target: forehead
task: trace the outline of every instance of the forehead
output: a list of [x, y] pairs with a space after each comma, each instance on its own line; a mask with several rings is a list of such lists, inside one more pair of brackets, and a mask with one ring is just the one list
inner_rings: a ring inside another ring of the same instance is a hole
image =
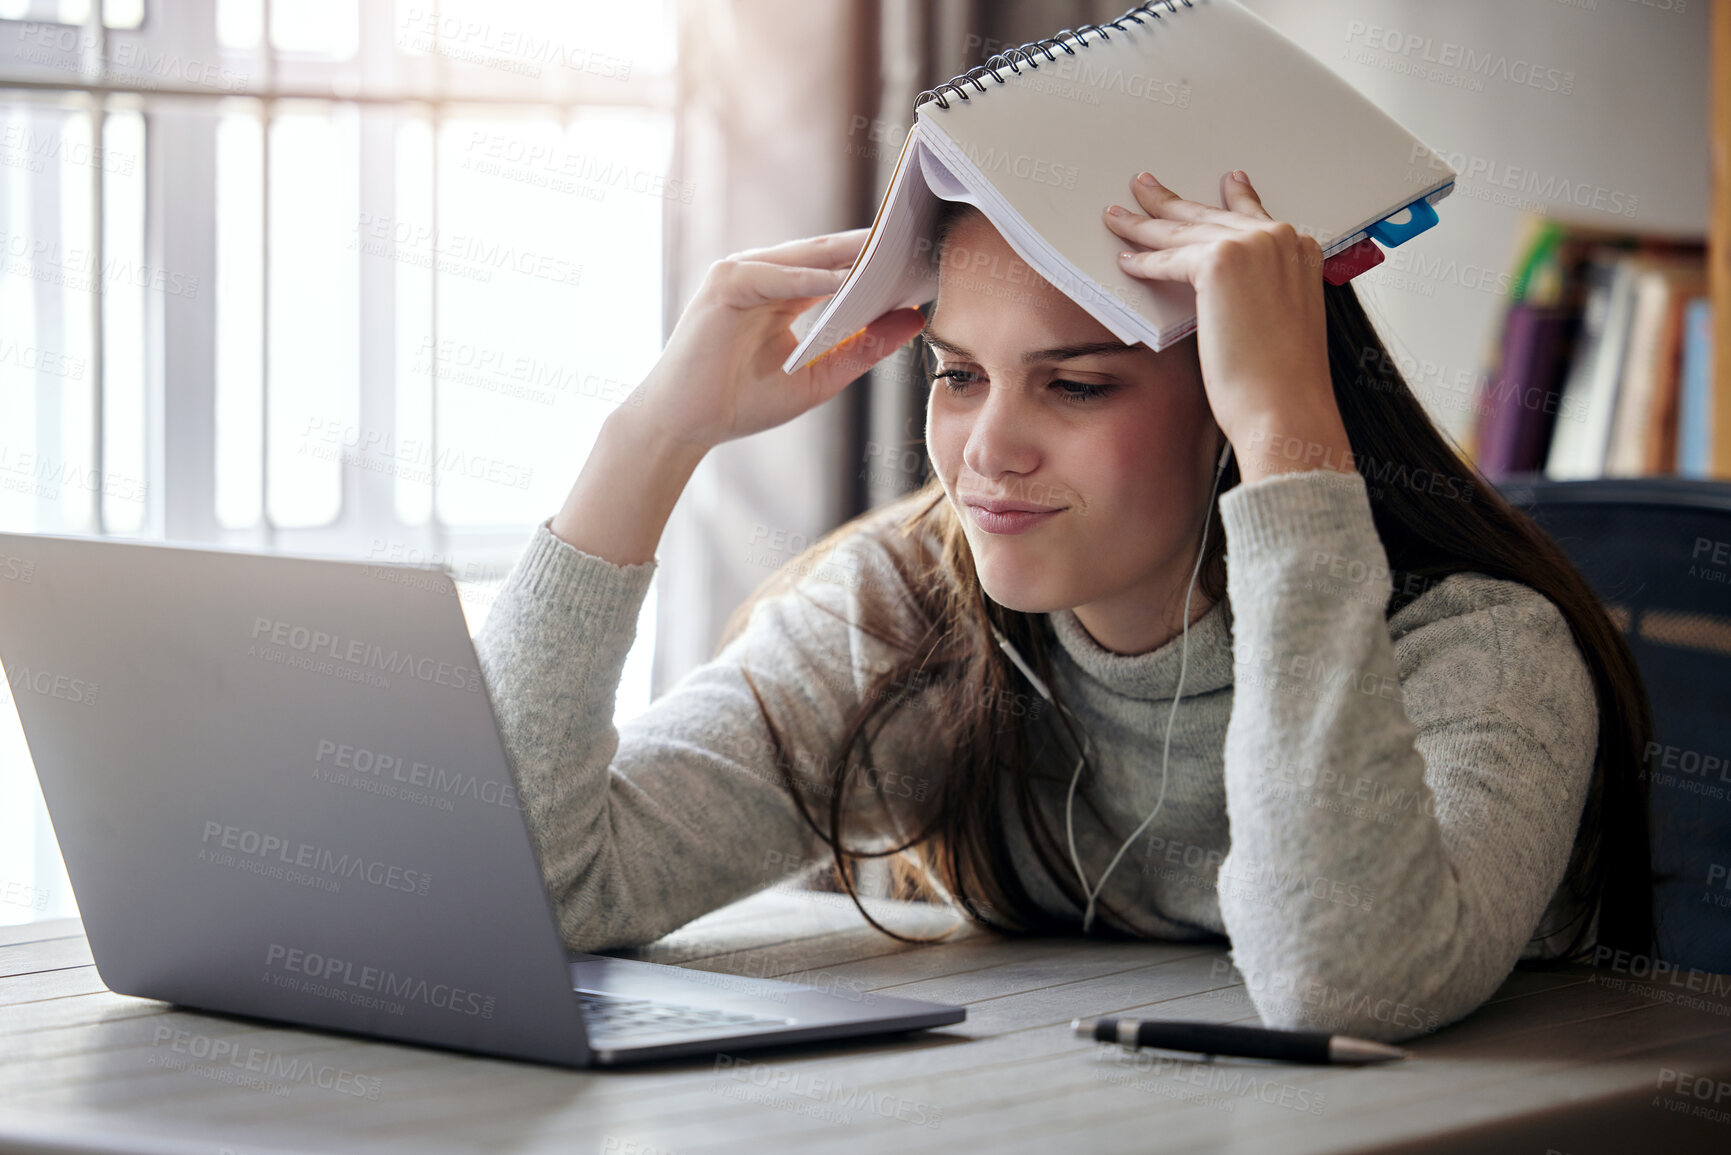
[[956, 222], [939, 253], [937, 298], [932, 313], [932, 328], [954, 339], [990, 340], [997, 346], [1008, 340], [1016, 348], [1046, 347], [1089, 341], [1113, 340], [1111, 332], [1022, 260], [988, 219], [978, 212], [969, 212]]

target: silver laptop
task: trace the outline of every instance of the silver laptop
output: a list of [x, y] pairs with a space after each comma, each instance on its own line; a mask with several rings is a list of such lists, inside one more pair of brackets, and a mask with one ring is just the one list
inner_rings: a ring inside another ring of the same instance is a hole
[[963, 1021], [964, 1008], [590, 955], [566, 955], [452, 579], [436, 569], [36, 535], [0, 534], [0, 654], [101, 979], [112, 991], [200, 1008], [472, 1052], [580, 1067], [923, 1028]]

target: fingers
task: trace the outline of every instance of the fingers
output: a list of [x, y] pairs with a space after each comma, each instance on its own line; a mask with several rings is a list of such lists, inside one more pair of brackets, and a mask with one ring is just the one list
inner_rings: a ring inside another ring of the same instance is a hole
[[[1246, 259], [1258, 261], [1266, 274], [1297, 265], [1320, 273], [1323, 262], [1321, 246], [1316, 240], [1281, 222], [1270, 222], [1269, 226], [1257, 230], [1232, 232], [1222, 231], [1217, 243], [1177, 243], [1166, 247], [1124, 251], [1119, 254], [1119, 268], [1132, 275], [1155, 280], [1186, 280], [1198, 285], [1200, 276], [1221, 268], [1224, 261], [1236, 263]], [[1146, 223], [1153, 226], [1173, 223], [1156, 221]], [[1160, 244], [1155, 240], [1146, 240], [1149, 245]]]
[[1106, 211], [1104, 219], [1108, 227], [1123, 239], [1152, 248], [1175, 244], [1215, 240], [1238, 235], [1238, 230], [1211, 223], [1176, 220], [1144, 216], [1112, 205]]
[[1149, 215], [1178, 220], [1213, 223], [1231, 227], [1247, 227], [1246, 216], [1266, 221], [1273, 219], [1263, 206], [1258, 195], [1248, 179], [1240, 180], [1234, 175], [1242, 170], [1235, 170], [1222, 177], [1224, 209], [1184, 199], [1146, 172], [1140, 174], [1131, 184], [1136, 201]]
[[841, 389], [913, 338], [924, 326], [924, 315], [917, 309], [907, 308], [893, 311], [878, 318], [863, 329], [829, 351], [809, 367], [813, 391], [824, 399]]
[[798, 265], [826, 269], [850, 266], [858, 254], [870, 232], [869, 227], [861, 227], [852, 230], [793, 240], [770, 246], [745, 250], [729, 255], [731, 260], [746, 260], [787, 265]]
[[1236, 170], [1223, 176], [1222, 182], [1224, 203], [1229, 210], [1266, 220], [1273, 219], [1266, 211], [1261, 202], [1260, 197], [1242, 170]]
[[722, 301], [734, 307], [747, 308], [771, 301], [822, 297], [835, 293], [846, 279], [847, 268], [815, 268], [761, 261], [736, 259], [730, 262], [722, 289]]
[[[1228, 208], [1220, 209], [1184, 199], [1144, 172], [1131, 185], [1147, 216], [1113, 204], [1106, 209], [1102, 219], [1113, 232], [1125, 240], [1166, 253], [1201, 244], [1244, 238], [1275, 224], [1247, 179], [1239, 180], [1239, 169], [1221, 178]], [[1152, 253], [1140, 253], [1120, 262], [1125, 271], [1158, 279], [1184, 276], [1178, 270], [1192, 268], [1193, 258], [1180, 263], [1135, 259], [1157, 255]]]
[[1195, 222], [1204, 222], [1242, 228], [1245, 222], [1234, 212], [1228, 209], [1217, 208], [1181, 198], [1178, 194], [1162, 185], [1149, 172], [1143, 172], [1130, 183], [1137, 203], [1151, 216]]
[[1205, 253], [1205, 246], [1187, 245], [1168, 249], [1145, 251], [1127, 251], [1119, 254], [1119, 267], [1128, 274], [1152, 280], [1195, 281], [1199, 261]]

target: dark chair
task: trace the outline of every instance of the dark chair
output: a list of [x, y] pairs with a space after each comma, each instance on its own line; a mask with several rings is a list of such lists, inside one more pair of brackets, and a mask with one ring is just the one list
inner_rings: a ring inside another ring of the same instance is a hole
[[1559, 543], [1609, 608], [1634, 653], [1650, 698], [1655, 729], [1644, 762], [1651, 786], [1654, 867], [1661, 879], [1655, 891], [1660, 957], [1683, 967], [1731, 974], [1731, 483], [1666, 477], [1557, 482], [1525, 475], [1500, 482], [1497, 488]]

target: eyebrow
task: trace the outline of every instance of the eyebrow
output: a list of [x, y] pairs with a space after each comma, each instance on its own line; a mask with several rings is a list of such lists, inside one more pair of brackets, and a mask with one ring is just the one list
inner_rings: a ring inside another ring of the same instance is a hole
[[[1132, 352], [1139, 347], [1114, 340], [1110, 341], [1083, 343], [1025, 352], [1020, 360], [1027, 365], [1051, 361], [1061, 361], [1095, 355]], [[958, 356], [976, 359], [973, 353], [938, 336], [927, 327], [919, 335], [929, 345]]]

